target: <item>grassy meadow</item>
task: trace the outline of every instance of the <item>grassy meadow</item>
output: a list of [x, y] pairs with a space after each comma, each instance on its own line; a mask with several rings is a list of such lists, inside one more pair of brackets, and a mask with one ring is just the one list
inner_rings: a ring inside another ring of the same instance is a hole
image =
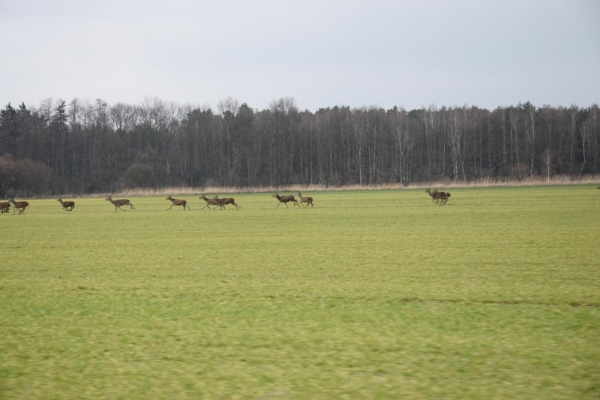
[[265, 193], [232, 195], [243, 209], [207, 210], [197, 195], [174, 196], [187, 199], [192, 211], [183, 211], [160, 196], [130, 197], [137, 210], [118, 211], [102, 198], [76, 199], [74, 212], [65, 212], [56, 200], [32, 200], [23, 215], [0, 214], [2, 236], [0, 278], [0, 399], [172, 399], [176, 398], [237, 399], [465, 399], [583, 399], [600, 398], [600, 191], [591, 185], [506, 188], [454, 188], [448, 205], [436, 206], [422, 189], [369, 191], [306, 192], [314, 198], [315, 208], [285, 207]]

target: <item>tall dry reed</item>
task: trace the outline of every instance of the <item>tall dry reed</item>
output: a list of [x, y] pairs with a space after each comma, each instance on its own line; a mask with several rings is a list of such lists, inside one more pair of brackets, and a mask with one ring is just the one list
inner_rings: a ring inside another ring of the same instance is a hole
[[110, 193], [94, 194], [89, 197], [99, 197], [111, 194], [115, 196], [132, 196], [179, 195], [205, 195], [243, 193], [270, 193], [330, 191], [359, 190], [391, 190], [412, 189], [433, 187], [444, 188], [498, 187], [552, 185], [561, 185], [600, 184], [600, 176], [587, 176], [575, 177], [564, 175], [552, 177], [549, 183], [546, 177], [541, 176], [529, 177], [520, 180], [505, 178], [483, 178], [467, 182], [446, 180], [440, 181], [422, 182], [406, 185], [395, 183], [378, 184], [366, 186], [357, 185], [335, 186], [328, 186], [321, 184], [299, 185], [246, 187], [228, 187], [210, 186], [200, 187], [178, 186], [159, 188], [137, 188], [125, 189]]

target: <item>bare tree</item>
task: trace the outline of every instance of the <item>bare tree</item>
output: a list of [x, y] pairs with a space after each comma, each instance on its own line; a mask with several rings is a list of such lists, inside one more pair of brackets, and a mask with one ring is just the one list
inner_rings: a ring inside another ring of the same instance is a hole
[[581, 164], [581, 168], [579, 172], [579, 177], [583, 173], [586, 163], [586, 151], [589, 145], [590, 138], [592, 130], [593, 130], [592, 123], [591, 119], [586, 119], [581, 126], [580, 130], [582, 150], [582, 157], [583, 159]]
[[231, 97], [228, 97], [224, 99], [219, 101], [217, 107], [219, 111], [222, 115], [224, 115], [228, 112], [232, 114], [235, 118], [239, 110], [240, 106], [240, 104], [238, 100]]
[[450, 124], [449, 135], [448, 137], [452, 156], [453, 174], [454, 179], [460, 179], [460, 172], [462, 171], [463, 178], [466, 182], [466, 177], [464, 169], [464, 163], [463, 140], [465, 125], [464, 119], [465, 115], [465, 109], [454, 108], [450, 112], [451, 119]]
[[524, 118], [525, 130], [526, 144], [528, 152], [529, 162], [529, 176], [533, 176], [533, 171], [535, 159], [535, 115], [536, 111], [535, 107], [529, 103], [524, 104], [524, 110], [526, 114]]
[[408, 117], [406, 112], [404, 109], [400, 109], [394, 114], [393, 125], [396, 138], [395, 144], [396, 148], [397, 160], [394, 164], [395, 174], [398, 181], [404, 184], [410, 182], [410, 154], [412, 153], [413, 145], [412, 137], [409, 132]]
[[550, 182], [550, 178], [551, 164], [553, 156], [553, 152], [551, 148], [547, 147], [542, 155], [542, 159], [545, 165], [547, 173], [547, 182]]
[[572, 172], [575, 162], [576, 138], [577, 118], [578, 120], [579, 110], [576, 105], [572, 105], [569, 109], [570, 125], [570, 135], [571, 139], [570, 146], [570, 158], [569, 171]]

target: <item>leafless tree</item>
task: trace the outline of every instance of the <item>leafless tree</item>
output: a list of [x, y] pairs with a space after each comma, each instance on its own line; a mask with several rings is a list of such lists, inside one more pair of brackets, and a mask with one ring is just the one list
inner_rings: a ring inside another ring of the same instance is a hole
[[547, 147], [544, 152], [542, 156], [542, 159], [545, 165], [547, 173], [547, 182], [551, 182], [550, 176], [551, 168], [551, 164], [553, 157], [553, 152], [551, 148]]

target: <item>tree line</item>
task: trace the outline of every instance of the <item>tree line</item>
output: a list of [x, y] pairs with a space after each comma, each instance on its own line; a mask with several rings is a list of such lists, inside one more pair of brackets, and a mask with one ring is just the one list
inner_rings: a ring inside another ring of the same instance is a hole
[[267, 109], [257, 110], [230, 97], [219, 102], [216, 109], [171, 103], [154, 98], [135, 105], [120, 103], [110, 105], [100, 99], [94, 102], [76, 99], [70, 102], [47, 100], [35, 107], [6, 105], [0, 112], [0, 198], [15, 192], [20, 196], [66, 193], [78, 194], [116, 191], [125, 187], [214, 186], [250, 187], [319, 184], [330, 186], [411, 183], [456, 180], [467, 182], [484, 178], [517, 180], [535, 176], [571, 175], [597, 175], [600, 167], [600, 132], [599, 109], [596, 104], [586, 108], [541, 106], [526, 103], [489, 110], [476, 107], [425, 107], [408, 111], [404, 109], [334, 107], [302, 112], [291, 97], [274, 100]]

